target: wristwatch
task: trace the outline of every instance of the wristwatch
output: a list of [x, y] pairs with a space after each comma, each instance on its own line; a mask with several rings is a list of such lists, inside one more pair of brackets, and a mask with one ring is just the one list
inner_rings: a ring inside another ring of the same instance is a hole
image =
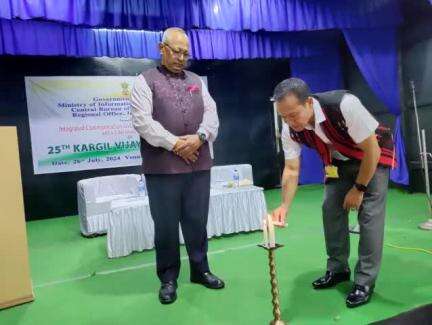
[[362, 192], [366, 192], [367, 190], [367, 186], [364, 185], [359, 183], [355, 183], [354, 186], [358, 191]]
[[206, 135], [203, 133], [197, 133], [198, 136], [200, 141], [203, 143], [206, 141]]

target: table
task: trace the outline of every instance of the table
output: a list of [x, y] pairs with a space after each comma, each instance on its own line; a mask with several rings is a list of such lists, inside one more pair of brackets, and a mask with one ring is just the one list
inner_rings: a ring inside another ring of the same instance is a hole
[[[248, 187], [216, 189], [211, 189], [209, 207], [209, 211], [207, 228], [208, 238], [212, 237], [241, 232], [259, 230], [262, 226], [262, 219], [267, 212], [266, 204], [262, 187], [249, 186]], [[148, 197], [136, 197], [127, 199], [117, 200], [113, 202], [108, 218], [107, 247], [108, 257], [112, 258], [126, 256], [135, 251], [141, 251], [154, 248], [154, 226], [149, 206]], [[183, 237], [180, 230], [180, 243], [184, 243]]]

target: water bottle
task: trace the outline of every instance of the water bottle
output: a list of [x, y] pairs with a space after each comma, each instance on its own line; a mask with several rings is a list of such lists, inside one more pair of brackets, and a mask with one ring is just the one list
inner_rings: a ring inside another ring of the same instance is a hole
[[240, 177], [239, 173], [237, 169], [234, 169], [233, 172], [233, 179], [234, 187], [239, 187], [239, 181]]
[[138, 183], [138, 195], [141, 196], [145, 196], [145, 184], [144, 179], [142, 174], [141, 177]]

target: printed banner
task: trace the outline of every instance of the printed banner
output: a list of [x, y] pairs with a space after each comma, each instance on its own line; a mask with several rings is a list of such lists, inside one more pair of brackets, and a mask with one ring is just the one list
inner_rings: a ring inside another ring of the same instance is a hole
[[34, 174], [54, 173], [83, 170], [141, 165], [139, 135], [132, 127], [129, 97], [135, 78], [128, 76], [105, 76], [59, 77], [26, 77], [25, 79], [32, 149]]

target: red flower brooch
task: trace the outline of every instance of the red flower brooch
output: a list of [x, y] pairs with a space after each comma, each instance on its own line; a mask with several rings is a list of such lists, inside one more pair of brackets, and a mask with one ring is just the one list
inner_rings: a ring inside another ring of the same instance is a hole
[[195, 84], [191, 84], [193, 85], [189, 85], [187, 88], [187, 90], [190, 94], [191, 96], [193, 92], [194, 93], [195, 93], [199, 91], [199, 86]]

